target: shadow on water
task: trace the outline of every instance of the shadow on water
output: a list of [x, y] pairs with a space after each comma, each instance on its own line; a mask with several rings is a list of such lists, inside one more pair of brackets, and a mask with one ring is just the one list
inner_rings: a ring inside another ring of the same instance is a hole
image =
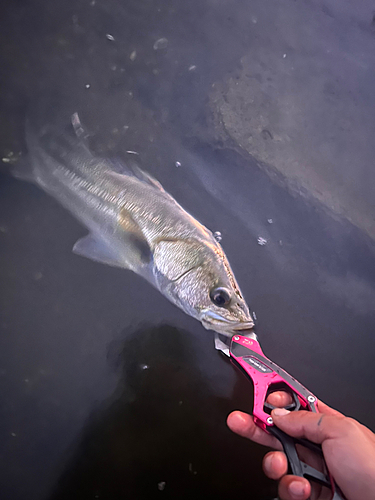
[[232, 434], [225, 424], [226, 415], [233, 409], [233, 401], [242, 408], [249, 408], [251, 390], [241, 375], [237, 379], [232, 398], [217, 397], [213, 394], [196, 362], [197, 341], [188, 333], [176, 328], [164, 325], [159, 327], [143, 328], [127, 336], [126, 340], [112, 344], [110, 356], [111, 362], [117, 364], [122, 372], [116, 390], [106, 403], [91, 416], [76, 444], [71, 451], [71, 455], [49, 500], [126, 498], [130, 499], [159, 498], [162, 490], [164, 498], [194, 498], [199, 494], [211, 498], [228, 499], [247, 491], [251, 492], [251, 498], [262, 500], [273, 498], [274, 486], [267, 481], [259, 479], [261, 458], [265, 450]]

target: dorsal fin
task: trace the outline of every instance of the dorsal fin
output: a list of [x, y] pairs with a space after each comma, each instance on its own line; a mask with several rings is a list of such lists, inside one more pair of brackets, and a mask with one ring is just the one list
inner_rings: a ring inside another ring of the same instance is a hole
[[119, 160], [115, 159], [111, 159], [112, 170], [108, 174], [115, 177], [118, 176], [131, 176], [136, 178], [142, 182], [147, 184], [157, 190], [161, 193], [167, 198], [176, 203], [174, 199], [163, 187], [161, 183], [150, 174], [142, 169], [134, 162], [124, 164]]
[[165, 192], [165, 191], [162, 185], [150, 174], [142, 170], [139, 166], [134, 163], [130, 165], [130, 166], [136, 177], [140, 180], [147, 183], [163, 192]]

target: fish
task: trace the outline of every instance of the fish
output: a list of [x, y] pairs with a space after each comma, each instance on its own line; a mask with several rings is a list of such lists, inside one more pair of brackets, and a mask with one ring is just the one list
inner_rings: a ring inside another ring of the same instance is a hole
[[173, 303], [189, 315], [200, 321], [204, 328], [229, 336], [241, 331], [252, 329], [254, 322], [223, 249], [213, 233], [186, 211], [163, 187], [157, 180], [134, 163], [130, 165], [97, 156], [90, 149], [85, 131], [76, 112], [65, 130], [45, 126], [35, 133], [29, 122], [26, 128], [27, 162], [13, 167], [13, 175], [22, 180], [33, 182], [55, 199], [88, 229], [89, 233], [77, 241], [72, 250], [76, 254], [107, 265], [130, 270], [144, 278]]

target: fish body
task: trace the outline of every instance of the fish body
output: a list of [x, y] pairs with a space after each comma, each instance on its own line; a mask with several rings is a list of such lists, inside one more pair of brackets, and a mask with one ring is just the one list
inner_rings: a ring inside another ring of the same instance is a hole
[[35, 136], [29, 126], [26, 135], [31, 171], [14, 172], [17, 177], [33, 181], [70, 211], [89, 231], [89, 235], [77, 241], [72, 250], [76, 253], [109, 265], [132, 270], [146, 279], [170, 300], [188, 314], [198, 319], [206, 328], [230, 335], [237, 331], [252, 328], [253, 322], [223, 249], [210, 231], [182, 208], [172, 196], [166, 192], [158, 181], [135, 166], [133, 168], [94, 156], [84, 141], [73, 131], [62, 134], [48, 128]]

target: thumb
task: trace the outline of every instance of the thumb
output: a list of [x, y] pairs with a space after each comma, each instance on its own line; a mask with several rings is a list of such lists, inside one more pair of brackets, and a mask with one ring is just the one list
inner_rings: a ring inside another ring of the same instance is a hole
[[345, 433], [345, 423], [346, 417], [339, 415], [331, 415], [306, 411], [289, 412], [288, 410], [278, 408], [272, 411], [271, 415], [276, 426], [292, 437], [305, 438], [315, 443], [320, 444], [327, 439], [336, 438]]

